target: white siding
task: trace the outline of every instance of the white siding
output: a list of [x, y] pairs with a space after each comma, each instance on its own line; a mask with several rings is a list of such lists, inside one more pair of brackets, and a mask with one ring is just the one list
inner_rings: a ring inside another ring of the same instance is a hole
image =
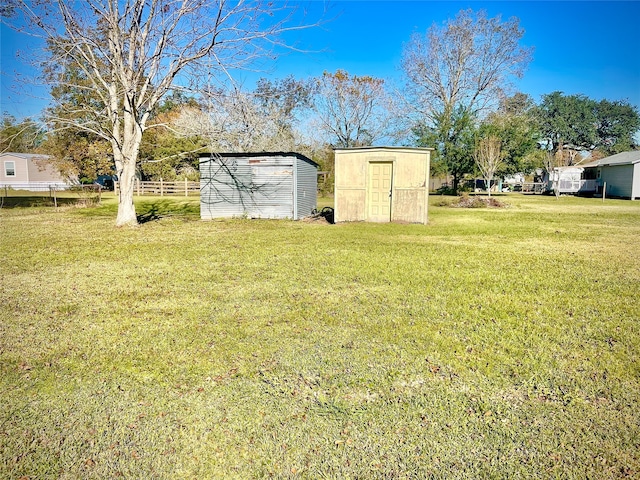
[[640, 163], [633, 164], [633, 186], [632, 195], [631, 199], [640, 199]]
[[606, 183], [606, 194], [611, 196], [629, 198], [631, 197], [632, 193], [633, 165], [619, 165], [615, 166], [601, 166], [601, 181]]

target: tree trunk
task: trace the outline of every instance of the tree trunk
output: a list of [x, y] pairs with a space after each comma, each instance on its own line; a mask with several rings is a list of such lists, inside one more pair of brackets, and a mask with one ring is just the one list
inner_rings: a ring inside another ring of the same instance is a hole
[[459, 181], [460, 180], [456, 174], [453, 174], [453, 180], [452, 185], [453, 195], [458, 195]]
[[122, 136], [122, 146], [114, 149], [116, 167], [120, 183], [118, 210], [116, 221], [116, 227], [129, 225], [134, 226], [138, 225], [137, 217], [133, 200], [136, 165], [138, 157], [140, 145], [142, 140], [142, 124], [137, 122], [133, 114], [129, 113], [135, 109], [125, 100], [125, 109]]
[[123, 167], [119, 177], [119, 187], [118, 210], [116, 221], [116, 226], [120, 227], [128, 225], [134, 226], [138, 224], [134, 203], [133, 203], [135, 176], [135, 162], [125, 159], [123, 162]]

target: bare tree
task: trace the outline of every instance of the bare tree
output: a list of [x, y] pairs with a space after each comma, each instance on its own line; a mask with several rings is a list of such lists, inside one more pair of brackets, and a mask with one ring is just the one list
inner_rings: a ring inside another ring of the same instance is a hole
[[501, 148], [501, 139], [497, 136], [492, 135], [480, 139], [477, 143], [474, 152], [474, 159], [486, 183], [488, 195], [491, 196], [491, 184], [496, 172], [500, 167], [502, 163]]
[[518, 18], [512, 18], [503, 23], [500, 16], [488, 19], [484, 11], [475, 13], [471, 10], [461, 10], [456, 17], [441, 25], [432, 25], [425, 35], [414, 34], [403, 49], [402, 66], [407, 79], [408, 107], [418, 115], [417, 124], [435, 133], [435, 144], [430, 146], [438, 148], [438, 155], [452, 169], [456, 161], [450, 147], [458, 144], [464, 122], [456, 122], [455, 118], [478, 118], [501, 99], [512, 78], [522, 76], [531, 59], [532, 49], [518, 45], [524, 32], [520, 27]]
[[514, 17], [505, 22], [501, 22], [501, 17], [487, 18], [485, 10], [475, 13], [471, 10], [461, 10], [453, 20], [449, 20], [442, 26], [432, 25], [425, 35], [414, 34], [403, 50], [402, 67], [409, 81], [410, 89], [418, 103], [416, 107], [430, 119], [434, 120], [443, 113], [453, 112], [461, 104], [474, 116], [503, 97], [504, 90], [512, 77], [522, 77], [531, 59], [533, 49], [518, 45], [524, 33], [519, 24], [519, 20]]
[[287, 108], [282, 108], [275, 102], [267, 102], [254, 92], [245, 92], [237, 89], [225, 93], [217, 92], [211, 96], [205, 109], [189, 108], [183, 109], [175, 124], [179, 132], [186, 136], [196, 135], [207, 140], [211, 152], [301, 151], [301, 140], [299, 134], [291, 123], [291, 111]]
[[322, 76], [316, 80], [316, 92], [312, 107], [316, 114], [316, 122], [318, 129], [326, 134], [334, 145], [340, 147], [351, 147], [371, 144], [386, 134], [391, 120], [390, 98], [385, 91], [384, 80], [368, 76], [362, 76], [350, 75], [347, 71], [339, 70], [334, 73], [324, 72]]
[[[269, 55], [274, 47], [281, 46], [280, 33], [304, 27], [292, 24], [294, 11], [289, 5], [256, 0], [241, 1], [213, 0], [88, 0], [81, 2], [70, 0], [12, 0], [11, 6], [24, 18], [15, 23], [28, 25], [29, 33], [42, 37], [48, 45], [44, 71], [50, 83], [75, 89], [79, 100], [53, 109], [58, 124], [90, 132], [110, 142], [120, 188], [116, 225], [136, 225], [137, 221], [133, 199], [135, 172], [143, 131], [153, 127], [152, 114], [162, 97], [177, 86], [192, 87], [197, 79], [230, 79], [233, 69], [246, 68], [254, 61]], [[76, 73], [73, 77], [68, 74], [70, 69]]]

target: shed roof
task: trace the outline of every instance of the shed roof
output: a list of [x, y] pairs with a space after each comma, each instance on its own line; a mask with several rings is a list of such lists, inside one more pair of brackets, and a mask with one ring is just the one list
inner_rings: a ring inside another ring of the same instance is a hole
[[290, 157], [292, 156], [304, 161], [316, 167], [320, 167], [318, 164], [304, 155], [296, 152], [204, 152], [199, 155], [199, 158], [209, 158], [213, 156], [219, 156], [225, 158], [235, 158], [256, 157], [277, 156]]
[[607, 157], [580, 165], [581, 166], [586, 168], [591, 167], [625, 165], [640, 163], [640, 149], [635, 151], [624, 152]]
[[334, 148], [334, 151], [355, 151], [362, 150], [360, 151], [373, 150], [381, 150], [396, 151], [400, 150], [409, 151], [422, 151], [426, 152], [435, 150], [433, 148], [421, 147], [409, 147], [379, 146], [365, 146], [361, 147]]

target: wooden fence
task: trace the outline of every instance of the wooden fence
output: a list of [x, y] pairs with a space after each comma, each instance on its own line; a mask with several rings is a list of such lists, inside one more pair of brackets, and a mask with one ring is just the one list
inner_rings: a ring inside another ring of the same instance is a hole
[[[139, 196], [144, 195], [174, 196], [178, 195], [185, 196], [194, 195], [199, 195], [200, 191], [200, 182], [192, 182], [185, 180], [183, 181], [169, 182], [161, 180], [159, 181], [141, 181], [136, 178], [134, 186], [135, 194]], [[118, 182], [114, 182], [114, 191], [117, 192], [119, 187]]]

